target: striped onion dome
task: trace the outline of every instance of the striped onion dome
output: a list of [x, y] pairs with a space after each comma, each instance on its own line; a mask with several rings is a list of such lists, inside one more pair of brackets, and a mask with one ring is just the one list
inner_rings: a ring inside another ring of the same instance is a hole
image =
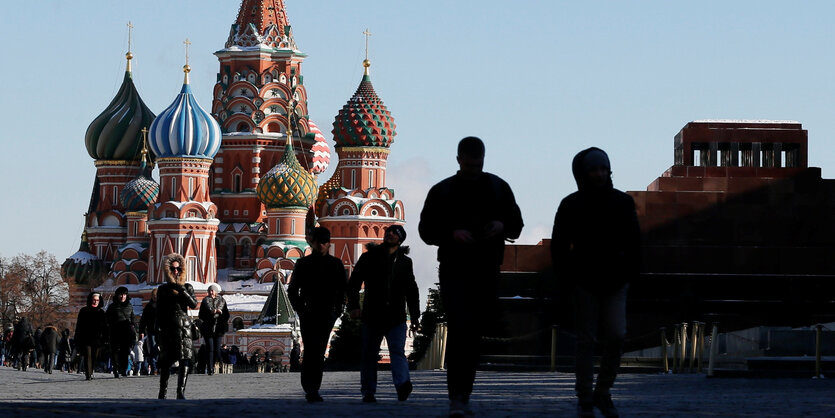
[[181, 92], [170, 106], [157, 116], [150, 128], [149, 146], [157, 158], [177, 157], [213, 159], [220, 147], [221, 141], [221, 129], [216, 120], [198, 104], [192, 92], [188, 79], [189, 68], [185, 65], [186, 77]]
[[120, 160], [135, 161], [139, 160], [142, 139], [141, 130], [148, 127], [156, 117], [145, 104], [139, 95], [134, 85], [130, 68], [130, 61], [132, 54], [128, 53], [128, 66], [121, 87], [116, 95], [107, 107], [88, 127], [85, 137], [85, 144], [89, 155], [96, 160]]
[[314, 203], [317, 193], [316, 182], [314, 176], [303, 168], [296, 158], [292, 143], [288, 140], [281, 161], [264, 175], [260, 180], [256, 189], [259, 200], [269, 208], [282, 208], [297, 207], [308, 208]]
[[396, 134], [396, 126], [390, 112], [375, 92], [369, 76], [366, 72], [357, 90], [339, 112], [333, 124], [333, 131], [336, 147], [353, 147], [364, 146], [389, 147], [393, 141]]
[[144, 157], [140, 167], [140, 175], [126, 184], [120, 195], [120, 199], [123, 206], [127, 211], [136, 211], [147, 210], [150, 205], [156, 203], [160, 188], [159, 184], [151, 178], [150, 173], [145, 162]]
[[330, 160], [330, 148], [324, 136], [319, 128], [312, 120], [308, 120], [308, 125], [311, 133], [315, 135], [315, 142], [311, 148], [313, 154], [311, 172], [315, 175], [323, 173], [328, 167]]

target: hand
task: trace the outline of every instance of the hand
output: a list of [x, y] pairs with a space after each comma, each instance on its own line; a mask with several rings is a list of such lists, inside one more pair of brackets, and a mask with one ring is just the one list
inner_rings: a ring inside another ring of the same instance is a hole
[[458, 229], [453, 231], [453, 241], [460, 243], [471, 243], [475, 241], [471, 233], [467, 230], [462, 229]]
[[504, 230], [504, 226], [502, 222], [497, 220], [495, 220], [488, 223], [485, 227], [484, 238], [491, 238], [503, 234]]
[[359, 309], [354, 309], [349, 312], [350, 319], [357, 319], [361, 317], [361, 310]]
[[414, 337], [415, 334], [420, 332], [421, 330], [419, 325], [417, 324], [411, 324], [409, 328], [409, 332], [410, 336]]

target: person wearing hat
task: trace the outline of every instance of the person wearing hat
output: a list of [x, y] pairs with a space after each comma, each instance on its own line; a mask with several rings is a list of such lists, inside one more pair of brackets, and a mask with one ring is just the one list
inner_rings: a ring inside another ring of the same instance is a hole
[[94, 368], [98, 355], [99, 349], [104, 343], [105, 337], [107, 334], [107, 317], [105, 312], [101, 307], [101, 294], [97, 292], [90, 292], [87, 297], [86, 306], [82, 307], [78, 314], [75, 331], [75, 336], [74, 341], [77, 351], [83, 359], [83, 364], [79, 364], [79, 369], [84, 368], [86, 380], [91, 380], [93, 376]]
[[128, 358], [136, 340], [136, 335], [134, 325], [134, 311], [126, 287], [122, 286], [116, 289], [113, 300], [107, 309], [106, 313], [108, 325], [110, 333], [110, 344], [112, 363], [112, 371], [116, 379], [122, 376], [127, 376]]
[[[629, 281], [636, 278], [640, 271], [640, 231], [633, 197], [612, 187], [610, 159], [603, 150], [593, 147], [577, 153], [571, 166], [579, 190], [562, 199], [555, 217], [551, 245], [551, 254], [558, 285], [570, 291], [572, 297], [576, 334], [575, 389], [578, 400], [578, 417], [594, 417], [595, 406], [605, 417], [618, 417], [618, 412], [612, 401], [610, 391], [614, 383], [620, 363], [626, 329], [626, 300]], [[598, 341], [602, 349], [599, 371], [595, 386], [593, 354]]]
[[220, 352], [222, 336], [228, 331], [228, 322], [230, 316], [225, 299], [220, 295], [221, 289], [220, 285], [216, 283], [212, 283], [208, 289], [208, 295], [201, 302], [199, 312], [199, 318], [201, 322], [200, 330], [203, 336], [206, 345], [207, 361], [207, 375], [213, 375], [215, 361], [220, 361], [222, 357]]
[[[407, 361], [404, 351], [407, 331], [406, 322], [406, 307], [408, 306], [412, 331], [416, 330], [420, 314], [419, 293], [414, 274], [412, 260], [407, 255], [410, 249], [402, 244], [406, 237], [406, 230], [400, 225], [392, 225], [385, 231], [383, 243], [379, 245], [367, 244], [367, 250], [357, 261], [348, 285], [348, 310], [352, 318], [362, 318], [361, 390], [364, 402], [375, 402], [378, 357], [382, 338], [386, 339], [390, 355], [392, 376], [399, 401], [405, 401], [412, 391]], [[364, 288], [364, 300], [360, 308], [360, 288]]]
[[335, 321], [342, 314], [345, 300], [345, 291], [347, 283], [345, 268], [339, 259], [329, 254], [331, 232], [325, 227], [315, 227], [309, 232], [308, 241], [312, 250], [310, 254], [296, 261], [287, 291], [289, 300], [300, 321], [301, 334], [304, 347], [301, 375], [301, 384], [308, 403], [323, 402], [319, 392], [323, 375], [324, 356]]

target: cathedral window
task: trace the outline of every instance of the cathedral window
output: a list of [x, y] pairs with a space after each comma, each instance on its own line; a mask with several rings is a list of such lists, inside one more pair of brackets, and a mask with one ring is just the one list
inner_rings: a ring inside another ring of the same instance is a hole
[[375, 187], [374, 182], [374, 171], [372, 170], [373, 171], [369, 171], [369, 182], [368, 186], [369, 188], [373, 188]]
[[351, 189], [356, 188], [356, 171], [357, 170], [353, 169], [351, 171], [351, 180], [350, 187]]
[[231, 190], [235, 193], [240, 193], [242, 188], [242, 175], [237, 173], [236, 173], [233, 178], [233, 190]]
[[116, 206], [118, 205], [118, 196], [119, 198], [118, 188], [117, 186], [113, 186], [113, 205]]

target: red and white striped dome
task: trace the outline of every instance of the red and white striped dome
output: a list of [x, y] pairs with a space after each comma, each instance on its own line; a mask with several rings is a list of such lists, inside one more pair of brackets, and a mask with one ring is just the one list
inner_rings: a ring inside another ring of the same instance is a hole
[[312, 120], [308, 120], [308, 125], [311, 133], [315, 135], [315, 142], [311, 149], [313, 154], [311, 172], [315, 175], [323, 173], [328, 167], [330, 159], [330, 148], [326, 139], [319, 128]]

